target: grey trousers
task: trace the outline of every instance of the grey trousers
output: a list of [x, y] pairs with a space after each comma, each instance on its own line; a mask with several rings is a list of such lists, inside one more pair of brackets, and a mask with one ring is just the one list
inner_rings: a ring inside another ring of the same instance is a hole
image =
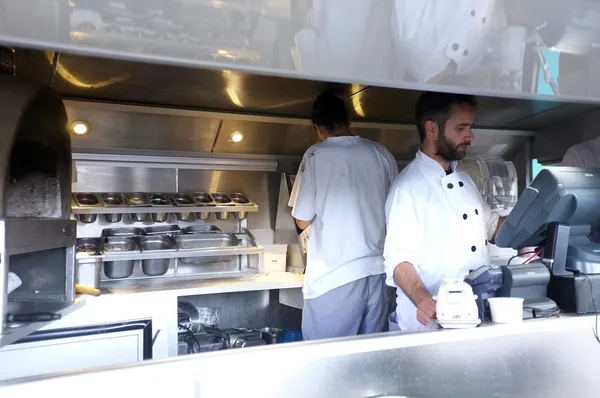
[[323, 295], [313, 299], [304, 300], [302, 319], [302, 331], [304, 340], [311, 340], [341, 337], [381, 332], [387, 330], [389, 309], [384, 273], [360, 279], [332, 290]]

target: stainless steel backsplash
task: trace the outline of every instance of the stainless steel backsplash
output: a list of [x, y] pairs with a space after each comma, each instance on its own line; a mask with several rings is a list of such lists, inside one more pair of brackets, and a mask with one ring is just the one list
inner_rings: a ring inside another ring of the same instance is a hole
[[[248, 229], [273, 229], [271, 215], [276, 206], [278, 192], [278, 173], [251, 171], [182, 170], [171, 168], [117, 167], [99, 165], [76, 166], [77, 172], [77, 182], [73, 183], [73, 192], [132, 192], [136, 191], [147, 192], [172, 192], [207, 191], [240, 192], [244, 193], [259, 206], [259, 213], [250, 213], [248, 217]], [[128, 216], [124, 214], [122, 223], [114, 224], [107, 223], [101, 215], [94, 224], [86, 224], [78, 223], [78, 236], [98, 236], [102, 229], [122, 224], [130, 226], [144, 226], [152, 223], [133, 223]], [[233, 231], [238, 224], [232, 217], [226, 221], [218, 221], [214, 216], [206, 222], [220, 226], [223, 231]], [[171, 214], [167, 222], [177, 223], [175, 216]], [[269, 180], [276, 185], [269, 188]], [[273, 180], [271, 174], [277, 177]], [[184, 222], [178, 224], [190, 224]]]

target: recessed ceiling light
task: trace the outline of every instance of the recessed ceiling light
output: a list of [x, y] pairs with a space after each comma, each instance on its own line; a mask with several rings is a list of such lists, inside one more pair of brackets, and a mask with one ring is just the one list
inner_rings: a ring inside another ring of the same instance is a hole
[[71, 132], [77, 135], [85, 135], [89, 133], [91, 129], [89, 123], [82, 121], [75, 121], [70, 124], [70, 128]]
[[244, 138], [244, 133], [240, 131], [233, 131], [229, 136], [229, 140], [234, 143], [238, 143], [242, 141]]

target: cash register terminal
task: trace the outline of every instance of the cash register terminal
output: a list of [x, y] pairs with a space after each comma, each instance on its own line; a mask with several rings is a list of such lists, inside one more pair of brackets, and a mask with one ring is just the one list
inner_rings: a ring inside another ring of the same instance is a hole
[[[586, 169], [566, 167], [552, 167], [543, 169], [521, 195], [514, 208], [498, 232], [495, 245], [517, 249], [535, 246], [544, 246], [538, 265], [546, 267], [551, 275], [546, 295], [557, 304], [563, 312], [577, 313], [582, 314], [596, 312], [596, 305], [600, 304], [600, 244], [593, 242], [589, 236], [600, 220], [600, 169]], [[521, 272], [521, 277], [526, 277], [527, 272]]]

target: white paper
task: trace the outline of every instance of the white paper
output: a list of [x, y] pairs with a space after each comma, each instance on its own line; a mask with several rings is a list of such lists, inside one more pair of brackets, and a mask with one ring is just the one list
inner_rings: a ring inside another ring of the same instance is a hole
[[294, 207], [297, 200], [299, 189], [299, 188], [301, 181], [301, 177], [302, 173], [300, 173], [295, 176], [295, 180], [293, 184], [292, 190], [290, 194], [290, 198], [288, 202], [288, 206], [293, 208]]
[[22, 282], [20, 278], [15, 274], [9, 271], [8, 276], [8, 294], [9, 294], [20, 286], [21, 286]]

